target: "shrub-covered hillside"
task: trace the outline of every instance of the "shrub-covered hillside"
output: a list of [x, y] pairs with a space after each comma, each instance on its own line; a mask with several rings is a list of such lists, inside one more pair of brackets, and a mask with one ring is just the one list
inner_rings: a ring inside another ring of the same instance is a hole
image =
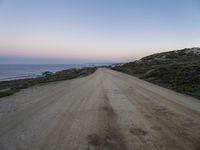
[[140, 78], [159, 85], [175, 90], [175, 91], [191, 95], [200, 99], [200, 48], [189, 48], [185, 49], [167, 52], [155, 54], [148, 56], [136, 61], [113, 67], [114, 70], [120, 71]]

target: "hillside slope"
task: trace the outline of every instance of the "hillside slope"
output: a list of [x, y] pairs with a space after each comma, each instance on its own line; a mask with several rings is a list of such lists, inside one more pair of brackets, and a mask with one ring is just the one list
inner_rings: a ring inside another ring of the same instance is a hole
[[113, 67], [112, 69], [126, 73], [140, 78], [159, 85], [162, 86], [172, 89], [178, 92], [187, 94], [196, 97], [200, 99], [200, 48], [187, 48], [185, 49], [167, 52], [159, 53], [148, 56], [136, 61]]

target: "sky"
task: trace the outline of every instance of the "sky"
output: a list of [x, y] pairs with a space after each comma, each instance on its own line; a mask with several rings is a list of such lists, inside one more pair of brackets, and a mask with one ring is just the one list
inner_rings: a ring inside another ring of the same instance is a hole
[[132, 61], [151, 54], [166, 51], [181, 49], [187, 47], [200, 47], [200, 0], [0, 0], [0, 64], [9, 63], [77, 63], [100, 62], [123, 62]]

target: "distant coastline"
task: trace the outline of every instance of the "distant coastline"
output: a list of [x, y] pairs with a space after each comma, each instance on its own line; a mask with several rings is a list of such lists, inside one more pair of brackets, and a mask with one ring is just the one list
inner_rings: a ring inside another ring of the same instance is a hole
[[40, 76], [33, 78], [29, 78], [19, 79], [4, 81], [0, 81], [0, 98], [3, 97], [12, 95], [17, 92], [18, 92], [22, 89], [28, 88], [28, 87], [36, 85], [41, 84], [58, 81], [73, 79], [75, 78], [82, 77], [89, 75], [95, 72], [97, 68], [98, 67], [84, 67], [82, 68], [75, 68], [67, 69], [55, 72], [56, 73], [53, 73], [49, 71], [44, 72], [42, 76]]
[[86, 67], [92, 67], [104, 65], [106, 66], [111, 64], [107, 63], [88, 63], [86, 64], [0, 64], [0, 81], [6, 81], [22, 79], [33, 78], [41, 77], [43, 73], [48, 71], [54, 73], [58, 72], [63, 70], [70, 69], [74, 68], [79, 69]]

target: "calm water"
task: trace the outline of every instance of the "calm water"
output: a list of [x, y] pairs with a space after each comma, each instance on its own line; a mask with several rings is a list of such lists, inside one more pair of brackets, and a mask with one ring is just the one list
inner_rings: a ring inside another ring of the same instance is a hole
[[55, 72], [60, 71], [66, 69], [75, 68], [79, 68], [93, 66], [97, 66], [100, 64], [93, 64], [75, 65], [70, 65], [62, 64], [64, 65], [58, 64], [50, 64], [40, 65], [36, 64], [32, 65], [16, 65], [10, 64], [8, 65], [0, 64], [0, 81], [5, 80], [9, 80], [20, 79], [25, 78], [36, 77], [40, 75], [42, 75], [43, 72], [48, 71]]

